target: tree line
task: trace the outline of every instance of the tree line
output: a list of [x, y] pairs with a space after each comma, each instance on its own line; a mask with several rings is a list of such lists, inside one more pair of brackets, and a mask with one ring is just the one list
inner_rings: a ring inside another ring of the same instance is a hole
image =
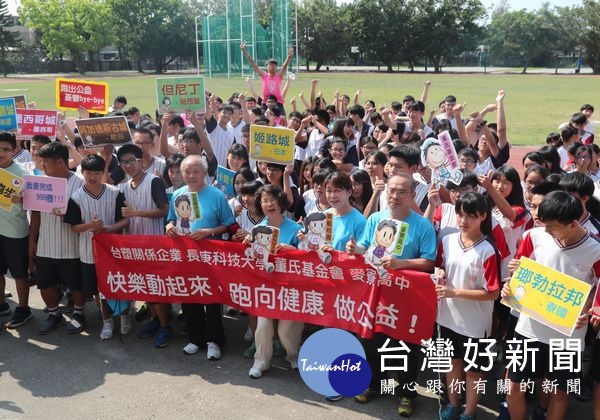
[[[335, 0], [297, 0], [296, 4], [298, 15], [298, 41], [301, 64], [308, 69], [320, 70], [324, 65], [345, 64], [375, 65], [386, 71], [393, 71], [395, 66], [408, 66], [411, 70], [418, 66], [426, 65], [436, 72], [442, 71], [444, 66], [465, 64], [522, 66], [524, 73], [530, 65], [552, 67], [560, 62], [571, 65], [579, 58], [596, 73], [600, 71], [600, 0], [584, 0], [579, 6], [553, 7], [546, 4], [536, 11], [512, 10], [506, 0], [500, 2], [494, 10], [486, 11], [479, 0], [361, 0], [340, 4]], [[34, 30], [38, 41], [33, 45], [15, 47], [14, 39], [4, 36], [8, 22], [0, 18], [0, 59], [3, 65], [20, 52], [44, 61], [72, 60], [80, 71], [91, 69], [102, 48], [111, 45], [118, 48], [120, 60], [128, 60], [130, 66], [140, 71], [149, 66], [156, 72], [164, 72], [169, 64], [179, 59], [196, 59], [194, 16], [225, 13], [228, 0], [146, 0], [142, 2], [118, 0], [22, 0], [18, 18], [26, 26]], [[268, 24], [274, 0], [255, 0], [256, 19], [264, 26]], [[5, 1], [0, 0], [0, 12]]]

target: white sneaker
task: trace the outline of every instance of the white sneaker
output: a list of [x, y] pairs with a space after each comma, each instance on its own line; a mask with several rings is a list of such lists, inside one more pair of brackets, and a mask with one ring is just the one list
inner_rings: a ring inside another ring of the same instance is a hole
[[256, 379], [260, 378], [262, 375], [262, 370], [258, 368], [254, 367], [252, 367], [249, 371], [249, 377]]
[[122, 335], [126, 335], [130, 333], [131, 332], [133, 328], [132, 319], [132, 315], [133, 313], [130, 307], [130, 311], [129, 313], [124, 315], [120, 315], [120, 331]]
[[103, 323], [102, 329], [100, 335], [101, 340], [105, 340], [110, 339], [113, 337], [113, 333], [114, 329], [113, 319], [111, 318], [112, 319], [104, 320]]
[[200, 349], [200, 347], [190, 342], [183, 348], [183, 352], [188, 355], [192, 355], [197, 353]]
[[208, 349], [207, 350], [207, 359], [210, 360], [217, 360], [221, 358], [221, 350], [219, 346], [216, 343], [212, 342], [208, 342], [207, 345]]
[[254, 335], [250, 327], [249, 326], [244, 335], [244, 340], [247, 342], [252, 342], [254, 339]]

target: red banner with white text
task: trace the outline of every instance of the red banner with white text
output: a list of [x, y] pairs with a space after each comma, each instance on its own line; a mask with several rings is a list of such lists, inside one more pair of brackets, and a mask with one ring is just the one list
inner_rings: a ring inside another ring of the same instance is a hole
[[398, 340], [420, 344], [421, 340], [431, 338], [436, 316], [437, 302], [434, 284], [429, 274], [406, 270], [391, 270], [381, 279], [376, 270], [363, 262], [362, 256], [350, 256], [341, 252], [333, 252], [331, 261], [327, 264], [323, 263], [316, 252], [285, 250], [269, 258], [269, 271], [265, 270], [265, 264], [241, 243], [207, 240], [196, 241], [190, 238], [180, 237], [97, 234], [93, 236], [94, 253], [100, 292], [107, 298], [155, 302], [197, 303], [223, 303], [262, 317], [290, 320], [344, 329], [369, 339], [378, 331]]

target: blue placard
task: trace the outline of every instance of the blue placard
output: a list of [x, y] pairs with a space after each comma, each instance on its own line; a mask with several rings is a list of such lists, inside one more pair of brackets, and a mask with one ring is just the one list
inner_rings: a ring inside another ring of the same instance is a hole
[[235, 196], [234, 185], [234, 179], [235, 171], [233, 171], [218, 165], [216, 174], [217, 188], [225, 194], [228, 200]]
[[0, 101], [0, 131], [7, 131], [18, 132], [18, 127], [15, 102], [14, 98], [2, 98]]

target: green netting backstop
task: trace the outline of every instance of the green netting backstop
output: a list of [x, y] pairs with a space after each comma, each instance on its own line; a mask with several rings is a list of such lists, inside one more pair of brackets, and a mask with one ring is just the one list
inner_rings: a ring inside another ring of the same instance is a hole
[[[198, 67], [199, 74], [203, 67], [203, 72], [206, 76], [219, 75], [244, 75], [253, 76], [253, 70], [241, 53], [240, 46], [242, 40], [247, 42], [247, 50], [259, 66], [263, 66], [269, 58], [275, 58], [280, 64], [285, 61], [289, 46], [296, 47], [296, 12], [292, 0], [275, 0], [269, 25], [265, 28], [257, 22], [254, 0], [227, 0], [227, 7], [225, 15], [213, 16], [200, 16], [196, 18], [196, 32]], [[296, 68], [297, 58], [290, 65], [291, 72]]]

